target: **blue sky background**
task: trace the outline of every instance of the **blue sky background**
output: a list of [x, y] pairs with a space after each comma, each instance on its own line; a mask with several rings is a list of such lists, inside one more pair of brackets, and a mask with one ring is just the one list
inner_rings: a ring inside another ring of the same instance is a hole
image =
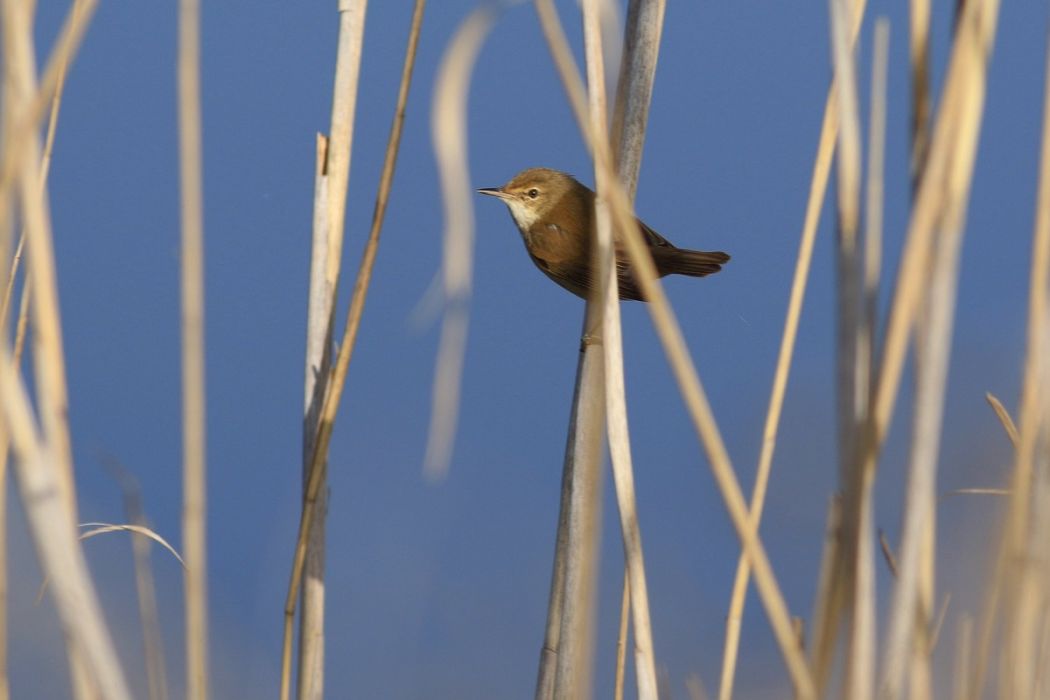
[[[451, 35], [475, 3], [445, 0], [427, 8], [401, 153], [374, 279], [330, 454], [328, 697], [419, 698], [514, 698], [531, 696], [543, 629], [560, 477], [583, 303], [544, 279], [528, 260], [504, 206], [478, 197], [475, 278], [460, 420], [450, 478], [436, 485], [421, 477], [438, 327], [413, 323], [412, 315], [440, 265], [442, 212], [428, 122], [435, 72]], [[271, 697], [276, 693], [283, 603], [298, 516], [304, 340], [315, 134], [328, 128], [336, 36], [335, 3], [203, 2], [210, 589], [213, 690], [218, 698]], [[51, 191], [82, 521], [122, 521], [121, 495], [101, 458], [114, 456], [138, 477], [154, 529], [179, 547], [181, 483], [178, 278], [179, 233], [174, 4], [102, 2], [69, 78], [55, 146]], [[830, 72], [826, 3], [670, 3], [668, 7], [637, 202], [638, 214], [679, 246], [731, 252], [733, 261], [717, 276], [666, 282], [740, 478], [750, 490]], [[1044, 70], [1046, 10], [1040, 3], [1003, 3], [964, 247], [939, 489], [1001, 485], [1009, 462], [1009, 445], [982, 395], [989, 390], [1014, 407], [1019, 389]], [[628, 402], [657, 658], [675, 698], [693, 673], [717, 688], [725, 612], [739, 548], [643, 305], [623, 305]], [[827, 502], [835, 488], [832, 209], [824, 209], [762, 532], [793, 615], [810, 616]], [[484, 45], [470, 90], [470, 169], [475, 186], [498, 186], [522, 168], [544, 164], [594, 180], [531, 7], [509, 8]], [[374, 1], [368, 11], [348, 209], [344, 270], [353, 276], [367, 230], [397, 89], [412, 4]], [[11, 514], [12, 697], [65, 697], [68, 686], [59, 629], [50, 604], [33, 605], [40, 578], [17, 504]], [[949, 663], [958, 614], [975, 610], [998, 506], [994, 500], [955, 496], [940, 504], [939, 594], [954, 593], [937, 660]], [[892, 279], [908, 214], [907, 16], [905, 3], [873, 2], [860, 40], [862, 102], [866, 111], [873, 15], [886, 13], [892, 22], [885, 265]], [[127, 538], [108, 535], [85, 546], [136, 695], [146, 694]], [[746, 613], [738, 687], [740, 698], [785, 697], [788, 680], [755, 595]], [[622, 565], [611, 485], [607, 478], [597, 667], [599, 697], [610, 695]], [[896, 542], [908, 435], [906, 389], [880, 471], [876, 522]], [[182, 688], [182, 572], [168, 555], [154, 552], [173, 698]], [[934, 82], [939, 90], [948, 53], [951, 3], [936, 3], [932, 37]], [[38, 42], [49, 47], [66, 6], [41, 3]], [[574, 43], [581, 35], [575, 3], [559, 5]], [[891, 581], [880, 566], [881, 611]], [[339, 317], [344, 314], [351, 282], [343, 281]]]

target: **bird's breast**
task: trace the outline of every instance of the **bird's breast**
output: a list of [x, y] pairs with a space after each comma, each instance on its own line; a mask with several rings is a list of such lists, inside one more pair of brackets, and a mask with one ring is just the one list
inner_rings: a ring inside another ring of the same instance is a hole
[[575, 234], [554, 223], [537, 223], [523, 232], [523, 236], [527, 248], [531, 255], [545, 262], [555, 264], [581, 260], [589, 261], [585, 236]]

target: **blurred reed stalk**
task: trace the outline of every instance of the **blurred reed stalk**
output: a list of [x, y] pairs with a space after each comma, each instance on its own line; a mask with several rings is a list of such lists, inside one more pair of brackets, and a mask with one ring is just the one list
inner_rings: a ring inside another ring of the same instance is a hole
[[[863, 420], [852, 441], [845, 482], [843, 521], [838, 540], [831, 545], [835, 553], [828, 593], [819, 599], [816, 620], [822, 624], [816, 633], [822, 644], [831, 649], [842, 611], [852, 609], [846, 694], [852, 697], [869, 697], [873, 693], [874, 647], [873, 535], [868, 494], [874, 481], [878, 454], [891, 418], [910, 333], [930, 292], [954, 298], [951, 268], [963, 227], [983, 105], [986, 71], [998, 8], [997, 3], [978, 0], [964, 4], [958, 21], [949, 68], [927, 158], [921, 174], [874, 385]], [[921, 528], [913, 527], [928, 542], [928, 520], [921, 510], [929, 507], [929, 499], [913, 499]], [[892, 666], [880, 685], [880, 697], [895, 696]], [[931, 265], [943, 264], [949, 272], [932, 288]], [[827, 678], [831, 654], [818, 658], [817, 678]], [[944, 321], [937, 330], [946, 344], [950, 306], [939, 309]], [[924, 399], [923, 411], [939, 411], [942, 398]], [[921, 578], [909, 572], [899, 585], [915, 587]], [[912, 541], [911, 566], [914, 572], [921, 548]], [[915, 418], [939, 427], [939, 418], [929, 413]], [[897, 635], [914, 633], [915, 618], [907, 616], [905, 630]], [[921, 554], [926, 561], [932, 561], [933, 550]], [[919, 448], [920, 455], [932, 449], [929, 444]], [[928, 575], [924, 587], [931, 585], [933, 575]], [[898, 653], [894, 645], [886, 653]]]
[[628, 572], [625, 566], [622, 587], [620, 621], [617, 639], [614, 684], [614, 700], [623, 700], [624, 678], [626, 666], [626, 650], [630, 609], [630, 585]]
[[[160, 536], [153, 534], [135, 534], [150, 532], [143, 505], [142, 491], [138, 479], [114, 457], [103, 456], [103, 462], [118, 483], [122, 494], [126, 521], [133, 526], [131, 539], [133, 553], [136, 587], [145, 661], [148, 696], [151, 700], [168, 700], [168, 682], [156, 595], [155, 580], [150, 562], [151, 548], [151, 538]], [[180, 555], [168, 546], [167, 547], [182, 564], [185, 572], [185, 565]], [[88, 536], [82, 535], [81, 540]]]
[[[958, 258], [961, 247], [962, 224], [942, 231], [930, 274], [930, 284], [916, 333], [915, 389], [911, 452], [897, 577], [883, 654], [883, 670], [879, 683], [879, 697], [898, 697], [902, 691], [906, 667], [910, 669], [912, 697], [932, 697], [930, 661], [933, 649], [934, 550], [936, 517], [936, 476], [958, 272]], [[913, 119], [913, 143], [917, 149], [922, 142], [920, 123]], [[921, 69], [913, 63], [913, 80], [919, 82]]]
[[35, 93], [23, 113], [9, 116], [17, 121], [5, 124], [7, 146], [0, 156], [0, 192], [5, 193], [0, 198], [0, 221], [8, 225], [13, 201], [7, 196], [25, 156], [23, 152], [31, 143], [29, 135], [37, 129], [47, 107], [51, 104], [72, 59], [78, 49], [96, 8], [99, 0], [75, 0], [63, 23]]
[[[783, 406], [813, 254], [820, 213], [826, 192], [839, 124], [837, 82], [833, 79], [827, 96], [817, 149], [784, 326], [763, 432], [763, 437], [750, 506], [751, 525], [757, 530], [761, 522]], [[719, 696], [720, 700], [729, 700], [732, 696], [747, 587], [751, 571], [748, 561], [742, 551], [738, 562], [727, 617]], [[856, 0], [853, 4], [852, 21], [850, 29], [850, 46], [855, 43], [864, 15], [866, 0]]]
[[[1050, 662], [1050, 578], [1045, 553], [1050, 531], [1050, 375], [1047, 358], [1050, 329], [1048, 289], [1050, 282], [1050, 50], [1048, 46], [1044, 79], [1044, 107], [1040, 164], [1032, 250], [1025, 359], [1018, 412], [1013, 471], [1002, 532], [996, 546], [995, 570], [988, 585], [978, 631], [975, 657], [970, 658], [969, 648], [961, 659], [973, 670], [967, 675], [965, 665], [958, 671], [969, 691], [964, 696], [973, 700], [982, 696], [988, 663], [998, 659], [999, 676], [997, 692], [999, 697], [1044, 697], [1048, 688], [1047, 667]], [[993, 637], [998, 626], [1000, 638], [993, 652]]]
[[55, 582], [51, 590], [65, 635], [76, 697], [94, 697], [97, 691], [110, 698], [130, 697], [101, 614], [75, 532], [75, 499], [67, 420], [66, 386], [49, 215], [37, 121], [54, 97], [56, 86], [86, 26], [94, 3], [73, 6], [49, 60], [42, 84], [37, 86], [34, 54], [31, 4], [6, 0], [2, 6], [4, 78], [3, 93], [3, 168], [0, 174], [0, 221], [3, 225], [1, 247], [5, 261], [11, 252], [11, 212], [17, 209], [26, 232], [29, 267], [27, 282], [33, 290], [34, 365], [40, 426], [34, 412], [5, 332], [0, 343], [0, 401], [3, 405], [6, 433], [16, 455], [14, 472], [42, 569]]
[[[425, 4], [425, 0], [416, 0], [413, 12], [395, 110], [373, 213], [370, 231], [357, 276], [334, 369], [330, 372], [326, 369], [318, 378], [325, 387], [322, 398], [320, 387], [309, 393], [321, 401], [313, 414], [308, 406], [307, 421], [313, 420], [316, 432], [311, 451], [307, 454], [304, 502], [288, 594], [286, 599], [281, 691], [282, 698], [287, 698], [290, 687], [291, 635], [297, 595], [307, 556], [307, 544], [315, 518], [325, 477], [327, 456], [335, 418], [341, 399], [369, 287], [398, 154], [408, 94], [414, 67]], [[317, 191], [315, 215], [315, 242], [311, 274], [311, 314], [314, 308], [314, 289], [326, 290], [328, 282], [318, 283], [325, 259], [336, 253], [320, 232], [332, 223], [324, 224], [323, 202], [331, 202], [332, 186], [319, 166], [317, 177]], [[320, 697], [323, 686], [323, 663], [310, 671], [316, 676], [304, 686], [302, 655], [300, 661], [300, 696]], [[331, 300], [317, 306], [323, 308], [327, 304], [329, 318], [326, 322], [321, 347], [317, 349], [323, 359], [331, 340], [335, 281]], [[319, 164], [326, 141], [321, 137], [318, 142]], [[359, 55], [361, 39], [357, 37], [357, 51]], [[342, 189], [345, 209], [345, 181]], [[317, 339], [311, 335], [308, 347]], [[360, 19], [363, 24], [363, 6]], [[304, 633], [315, 634], [314, 629]], [[314, 374], [321, 369], [315, 366]]]
[[424, 463], [424, 474], [431, 479], [441, 479], [447, 474], [458, 420], [459, 400], [469, 318], [468, 305], [472, 291], [473, 241], [474, 237], [473, 192], [467, 161], [467, 103], [471, 74], [482, 44], [499, 12], [498, 5], [483, 4], [473, 11], [460, 25], [444, 54], [436, 77], [431, 109], [431, 133], [438, 169], [444, 213], [442, 270], [434, 285], [440, 284], [444, 309], [433, 383], [431, 413]]
[[929, 130], [931, 105], [929, 60], [930, 0], [909, 0], [909, 15], [911, 79], [911, 153], [910, 166], [913, 190], [917, 189], [919, 175], [922, 171], [929, 144]]
[[187, 697], [192, 700], [206, 700], [209, 694], [208, 650], [207, 561], [207, 535], [204, 340], [203, 217], [202, 150], [200, 109], [200, 0], [179, 0], [178, 73], [181, 215], [182, 233], [181, 266], [183, 433], [183, 549], [187, 565], [185, 592], [186, 635], [185, 640]]
[[[840, 478], [846, 482], [854, 472], [850, 464], [855, 450], [858, 428], [866, 418], [868, 379], [868, 367], [862, 361], [860, 350], [864, 324], [861, 312], [863, 276], [859, 237], [860, 209], [861, 138], [854, 55], [847, 37], [850, 11], [848, 0], [830, 0], [832, 58], [838, 88], [837, 92], [840, 127], [836, 163], [838, 208], [836, 259], [837, 292], [837, 360], [836, 379]], [[875, 645], [874, 513], [871, 497], [873, 481], [867, 480], [849, 487], [857, 490], [859, 533], [854, 584], [857, 590], [854, 595], [843, 691], [847, 697], [863, 700], [869, 697], [874, 671]]]
[[[0, 700], [8, 700], [10, 694], [7, 667], [7, 525], [7, 473], [10, 444], [8, 431], [0, 424]], [[62, 55], [55, 90], [52, 97], [40, 168], [40, 190], [42, 195], [45, 190], [50, 167], [58, 118], [68, 65], [69, 55]], [[25, 243], [25, 230], [21, 234], [9, 269], [7, 283], [0, 307], [0, 332], [6, 337], [15, 285]], [[19, 311], [15, 328], [15, 338], [12, 361], [16, 367], [20, 368], [28, 318], [28, 305], [30, 285], [23, 283], [20, 298]], [[83, 21], [85, 0], [75, 0], [71, 13], [71, 22]]]

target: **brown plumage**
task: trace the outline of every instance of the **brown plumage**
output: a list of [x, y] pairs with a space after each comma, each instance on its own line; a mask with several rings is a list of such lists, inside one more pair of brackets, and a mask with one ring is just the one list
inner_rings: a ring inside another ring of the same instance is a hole
[[[594, 239], [594, 192], [566, 173], [544, 168], [533, 168], [522, 171], [502, 187], [478, 189], [480, 193], [500, 198], [508, 207], [524, 241], [526, 249], [536, 266], [558, 284], [578, 296], [586, 298], [591, 286], [591, 246]], [[723, 252], [706, 252], [677, 248], [639, 219], [639, 225], [649, 249], [659, 276], [678, 274], [700, 277], [717, 272], [731, 257]], [[619, 297], [625, 300], [644, 300], [632, 273], [626, 252], [616, 247], [616, 260]]]

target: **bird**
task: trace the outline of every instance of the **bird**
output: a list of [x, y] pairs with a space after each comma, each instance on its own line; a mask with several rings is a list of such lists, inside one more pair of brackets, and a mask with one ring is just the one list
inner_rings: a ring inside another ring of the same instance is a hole
[[[591, 289], [592, 275], [592, 247], [594, 239], [594, 192], [567, 173], [547, 168], [530, 168], [520, 172], [501, 187], [478, 188], [479, 193], [499, 198], [507, 206], [524, 242], [528, 254], [537, 267], [556, 283], [576, 295], [586, 299]], [[731, 257], [723, 252], [707, 252], [678, 248], [639, 219], [636, 219], [645, 244], [651, 255], [659, 277], [675, 274], [700, 277], [718, 272]], [[616, 245], [616, 265], [619, 299], [645, 301], [625, 251]]]

